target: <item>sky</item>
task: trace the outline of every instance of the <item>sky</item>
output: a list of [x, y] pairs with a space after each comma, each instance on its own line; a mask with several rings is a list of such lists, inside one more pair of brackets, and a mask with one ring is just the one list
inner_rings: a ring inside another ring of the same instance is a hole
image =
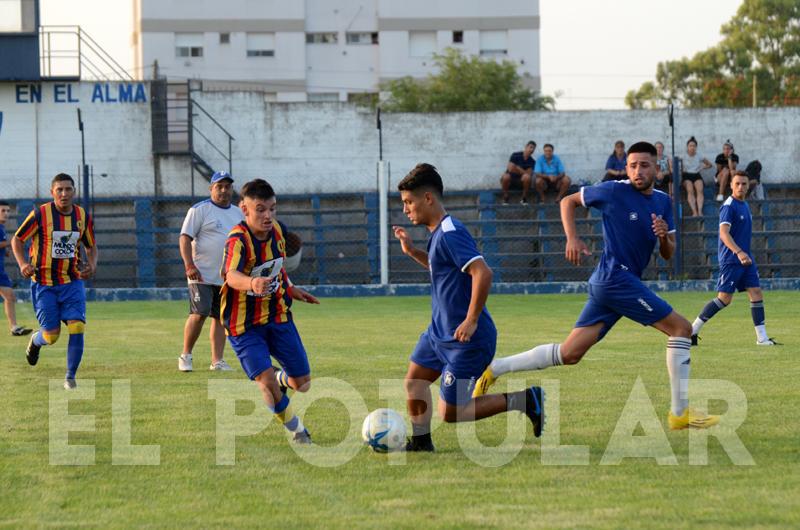
[[[539, 0], [541, 20], [540, 32], [542, 92], [549, 95], [561, 94], [556, 105], [559, 110], [624, 108], [624, 97], [628, 90], [638, 88], [643, 82], [654, 79], [658, 62], [692, 55], [719, 42], [721, 25], [734, 16], [742, 0]], [[132, 0], [40, 0], [42, 25], [79, 25], [123, 66], [129, 69], [134, 65], [131, 46]]]

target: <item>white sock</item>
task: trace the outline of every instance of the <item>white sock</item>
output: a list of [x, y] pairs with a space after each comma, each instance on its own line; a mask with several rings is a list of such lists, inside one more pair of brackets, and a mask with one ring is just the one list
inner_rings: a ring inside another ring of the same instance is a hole
[[764, 342], [768, 340], [769, 339], [768, 335], [766, 331], [765, 325], [757, 325], [759, 326], [755, 326], [756, 336], [757, 334], [757, 340], [760, 342]]
[[688, 388], [690, 368], [690, 355], [691, 339], [680, 337], [669, 337], [666, 352], [666, 357], [667, 367], [670, 379], [671, 391], [671, 413], [676, 416], [681, 416], [688, 405]]
[[497, 376], [510, 372], [526, 371], [531, 370], [540, 370], [548, 367], [562, 365], [563, 363], [560, 350], [560, 344], [545, 344], [524, 352], [504, 358], [496, 359], [491, 363], [490, 367], [494, 375]]
[[187, 358], [191, 358], [192, 356], [192, 354], [190, 353], [185, 353], [185, 352], [181, 354], [181, 357]]
[[692, 333], [693, 335], [697, 335], [701, 329], [705, 322], [699, 317], [697, 317], [693, 323], [692, 326]]

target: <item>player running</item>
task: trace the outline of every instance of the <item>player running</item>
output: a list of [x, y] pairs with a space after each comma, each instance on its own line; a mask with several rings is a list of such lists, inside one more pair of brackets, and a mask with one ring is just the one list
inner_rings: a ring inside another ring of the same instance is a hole
[[495, 360], [482, 375], [473, 395], [482, 395], [499, 376], [509, 372], [543, 369], [552, 366], [578, 363], [591, 347], [601, 340], [623, 315], [643, 325], [649, 325], [668, 335], [666, 358], [671, 388], [671, 406], [668, 416], [669, 429], [706, 428], [719, 423], [719, 416], [706, 415], [688, 407], [688, 385], [690, 366], [691, 324], [642, 283], [641, 276], [650, 259], [657, 241], [663, 259], [671, 258], [675, 247], [674, 226], [671, 201], [668, 194], [652, 189], [657, 167], [655, 146], [646, 142], [637, 142], [628, 151], [626, 171], [629, 180], [604, 182], [594, 186], [586, 186], [561, 201], [561, 218], [567, 239], [565, 255], [572, 264], [579, 265], [582, 256], [591, 254], [576, 232], [575, 213], [578, 206], [598, 208], [602, 213], [604, 241], [603, 254], [588, 283], [589, 299], [569, 336], [560, 344], [545, 344], [519, 354]]
[[731, 303], [735, 291], [747, 291], [751, 306], [751, 314], [755, 329], [758, 346], [772, 346], [778, 344], [766, 333], [763, 295], [760, 285], [758, 270], [750, 250], [752, 230], [752, 216], [748, 205], [745, 201], [749, 185], [749, 178], [746, 172], [736, 171], [730, 183], [732, 195], [726, 199], [720, 210], [718, 261], [720, 270], [717, 286], [718, 295], [705, 306], [694, 322], [692, 328], [692, 344], [697, 345], [699, 331], [708, 320]]
[[19, 325], [16, 320], [16, 297], [13, 290], [12, 282], [5, 272], [4, 265], [6, 249], [10, 244], [7, 238], [4, 226], [9, 217], [10, 209], [9, 203], [4, 201], [0, 201], [0, 296], [3, 300], [3, 304], [11, 335], [16, 336], [23, 336], [31, 333], [32, 329]]
[[432, 320], [427, 330], [423, 332], [411, 356], [405, 382], [408, 409], [412, 425], [412, 436], [406, 447], [406, 451], [434, 451], [430, 430], [432, 411], [430, 385], [442, 376], [438, 413], [445, 422], [473, 421], [513, 410], [525, 413], [532, 423], [536, 438], [541, 435], [544, 422], [544, 395], [541, 387], [535, 386], [520, 392], [487, 395], [472, 399], [471, 394], [477, 379], [494, 357], [497, 333], [491, 317], [485, 307], [491, 284], [492, 272], [477, 249], [475, 242], [465, 226], [447, 213], [442, 202], [443, 188], [441, 177], [432, 165], [423, 163], [416, 166], [398, 185], [405, 214], [413, 224], [425, 226], [431, 233], [426, 252], [416, 248], [406, 230], [397, 226], [393, 227], [395, 237], [400, 241], [402, 251], [431, 272]]
[[[68, 390], [76, 388], [76, 374], [82, 358], [84, 349], [84, 330], [86, 319], [86, 298], [82, 280], [94, 276], [97, 267], [98, 251], [96, 246], [92, 219], [83, 208], [73, 203], [75, 191], [73, 177], [61, 172], [51, 181], [51, 194], [54, 200], [33, 210], [18, 229], [12, 241], [13, 252], [23, 277], [32, 279], [31, 288], [33, 306], [40, 326], [39, 330], [31, 336], [25, 357], [30, 365], [37, 365], [41, 347], [54, 344], [58, 340], [62, 321], [66, 323], [69, 335], [67, 350], [67, 365], [64, 388]], [[23, 243], [31, 238], [30, 262], [25, 256]], [[87, 262], [80, 263], [80, 254], [81, 244], [85, 247]]]
[[[310, 387], [310, 369], [306, 352], [292, 318], [291, 307], [293, 299], [313, 304], [320, 303], [315, 297], [291, 283], [284, 268], [286, 227], [276, 219], [276, 197], [272, 187], [265, 180], [257, 179], [245, 184], [241, 190], [241, 206], [245, 220], [232, 229], [226, 241], [221, 272], [224, 282], [221, 292], [221, 308], [222, 320], [230, 343], [248, 377], [257, 384], [268, 407], [292, 435], [295, 443], [311, 443], [311, 437], [299, 418], [293, 413], [286, 387], [305, 393]], [[274, 357], [283, 369], [276, 373], [269, 357]]]

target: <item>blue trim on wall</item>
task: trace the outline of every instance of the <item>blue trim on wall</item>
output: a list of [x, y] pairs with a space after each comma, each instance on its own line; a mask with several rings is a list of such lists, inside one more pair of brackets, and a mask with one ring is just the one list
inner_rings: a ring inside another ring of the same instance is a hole
[[[317, 297], [328, 297], [409, 296], [426, 296], [430, 294], [430, 284], [410, 284], [366, 285], [336, 285], [302, 286]], [[90, 288], [86, 290], [87, 301], [121, 302], [126, 301], [185, 301], [187, 297], [187, 288], [120, 288], [116, 289]], [[530, 282], [528, 283], [497, 283], [492, 286], [492, 294], [579, 294], [587, 292], [587, 282]], [[683, 281], [645, 281], [645, 285], [657, 292], [715, 292], [716, 280], [685, 280]], [[800, 278], [782, 278], [780, 279], [761, 279], [761, 287], [766, 291], [785, 290], [800, 291]], [[20, 301], [30, 302], [31, 297], [29, 289], [16, 289], [15, 293]]]

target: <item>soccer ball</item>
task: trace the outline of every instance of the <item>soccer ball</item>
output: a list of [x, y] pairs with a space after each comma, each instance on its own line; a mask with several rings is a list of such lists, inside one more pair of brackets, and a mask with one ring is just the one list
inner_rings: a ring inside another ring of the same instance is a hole
[[375, 452], [384, 453], [397, 450], [403, 447], [406, 441], [406, 426], [403, 417], [397, 412], [391, 409], [383, 408], [372, 412], [365, 418], [362, 428], [362, 436], [364, 443], [370, 446]]

